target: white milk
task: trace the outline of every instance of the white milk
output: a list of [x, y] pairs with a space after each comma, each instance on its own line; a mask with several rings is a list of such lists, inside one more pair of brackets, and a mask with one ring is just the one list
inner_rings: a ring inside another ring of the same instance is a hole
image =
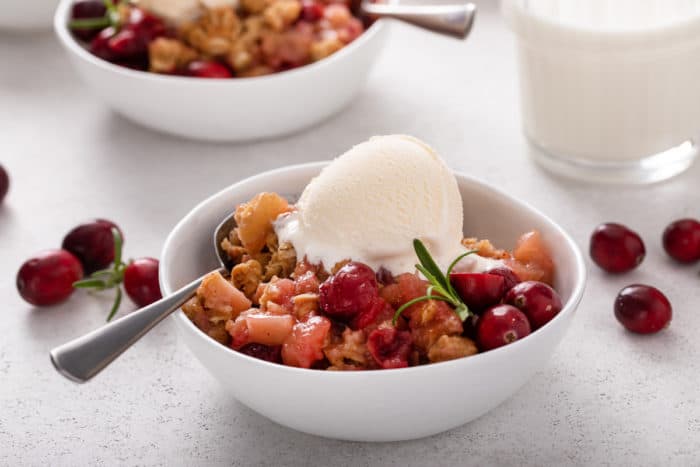
[[524, 129], [530, 140], [550, 155], [589, 164], [626, 163], [642, 160], [693, 140], [700, 134], [700, 0], [503, 0], [503, 12], [517, 36]]

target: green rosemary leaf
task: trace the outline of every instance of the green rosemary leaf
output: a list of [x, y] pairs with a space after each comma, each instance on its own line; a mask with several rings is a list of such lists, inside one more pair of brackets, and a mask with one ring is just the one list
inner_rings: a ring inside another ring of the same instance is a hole
[[101, 290], [106, 287], [106, 283], [102, 280], [89, 278], [90, 279], [85, 279], [77, 281], [72, 284], [74, 288], [81, 289], [88, 289], [93, 288]]
[[451, 303], [451, 300], [442, 296], [436, 295], [429, 296], [428, 294], [424, 296], [418, 297], [405, 303], [400, 307], [396, 311], [392, 320], [392, 324], [395, 326], [401, 314], [409, 307], [417, 303], [424, 301], [435, 300], [439, 300]]
[[435, 262], [425, 246], [419, 239], [414, 239], [413, 243], [416, 254], [422, 266], [436, 279], [438, 284], [442, 286], [446, 290], [448, 290], [448, 282], [439, 267]]
[[121, 303], [122, 298], [122, 294], [121, 287], [117, 287], [116, 290], [116, 294], [114, 302], [109, 315], [108, 316], [106, 321], [110, 323], [111, 320], [115, 315], [118, 310]]

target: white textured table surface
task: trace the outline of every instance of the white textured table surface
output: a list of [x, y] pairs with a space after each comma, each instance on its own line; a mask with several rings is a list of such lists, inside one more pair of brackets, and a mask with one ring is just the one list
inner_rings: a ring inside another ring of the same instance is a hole
[[[366, 88], [348, 110], [315, 129], [279, 140], [243, 145], [212, 145], [174, 139], [141, 128], [117, 116], [90, 95], [72, 71], [52, 35], [14, 36], [0, 33], [0, 161], [12, 174], [11, 192], [0, 212], [0, 293], [3, 298], [0, 347], [0, 465], [353, 465], [697, 465], [700, 448], [700, 281], [696, 267], [678, 268], [665, 258], [659, 246], [661, 229], [672, 219], [698, 213], [700, 166], [665, 184], [643, 188], [602, 188], [555, 179], [531, 164], [519, 127], [515, 65], [511, 38], [494, 8], [485, 1], [473, 36], [465, 43], [430, 36], [408, 27], [395, 27], [389, 44]], [[80, 221], [97, 216], [113, 219], [125, 229], [127, 256], [158, 255], [165, 236], [182, 215], [207, 195], [249, 175], [286, 164], [329, 158], [372, 135], [392, 132], [411, 133], [435, 145], [453, 168], [475, 174], [532, 203], [561, 223], [585, 249], [590, 230], [600, 221], [615, 220], [634, 226], [647, 240], [648, 256], [641, 269], [625, 277], [607, 277], [592, 268], [587, 292], [571, 330], [549, 364], [511, 400], [471, 424], [431, 438], [403, 443], [379, 444], [347, 443], [312, 437], [282, 428], [229, 399], [186, 349], [179, 347], [172, 323], [163, 323], [93, 382], [78, 387], [56, 375], [48, 360], [48, 349], [102, 324], [111, 299], [77, 294], [64, 305], [39, 311], [23, 303], [15, 291], [15, 272], [23, 260], [38, 250], [59, 245], [64, 233]], [[656, 337], [636, 337], [624, 332], [612, 316], [613, 297], [623, 285], [641, 280], [664, 290], [675, 305], [672, 327]]]

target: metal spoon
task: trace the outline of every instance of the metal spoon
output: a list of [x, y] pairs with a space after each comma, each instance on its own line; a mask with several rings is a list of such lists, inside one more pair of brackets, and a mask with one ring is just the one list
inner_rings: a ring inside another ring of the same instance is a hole
[[[80, 383], [90, 380], [165, 318], [180, 307], [194, 295], [204, 276], [196, 280], [178, 290], [171, 295], [85, 335], [51, 350], [50, 354], [51, 360], [57, 371], [70, 380]], [[227, 253], [221, 249], [221, 242], [236, 225], [232, 214], [222, 221], [215, 230], [213, 241], [219, 262], [221, 267], [215, 271], [224, 274], [229, 274], [232, 265]]]
[[436, 32], [462, 39], [467, 37], [472, 27], [475, 17], [477, 8], [473, 3], [438, 5], [409, 5], [378, 3], [371, 3], [366, 0], [355, 0], [360, 2], [358, 10], [361, 14], [376, 18], [393, 18]]

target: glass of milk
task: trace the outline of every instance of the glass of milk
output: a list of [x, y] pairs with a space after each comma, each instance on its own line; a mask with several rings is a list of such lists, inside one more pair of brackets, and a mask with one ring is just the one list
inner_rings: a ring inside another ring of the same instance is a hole
[[502, 0], [503, 13], [517, 38], [523, 126], [536, 160], [551, 170], [577, 178], [614, 183], [649, 183], [669, 178], [687, 169], [698, 155], [698, 138], [700, 134], [700, 0]]

